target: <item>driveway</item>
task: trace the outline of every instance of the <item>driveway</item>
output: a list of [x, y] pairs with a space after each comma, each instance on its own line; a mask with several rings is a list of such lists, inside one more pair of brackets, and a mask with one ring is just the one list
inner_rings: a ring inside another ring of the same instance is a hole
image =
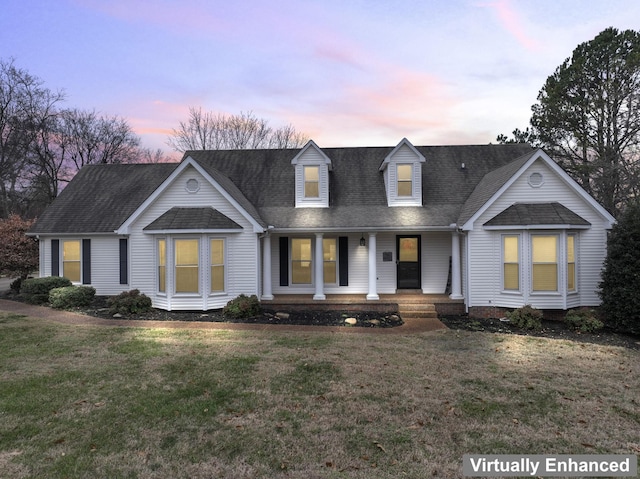
[[0, 292], [2, 292], [6, 291], [10, 289], [10, 285], [14, 278], [10, 278], [0, 277]]

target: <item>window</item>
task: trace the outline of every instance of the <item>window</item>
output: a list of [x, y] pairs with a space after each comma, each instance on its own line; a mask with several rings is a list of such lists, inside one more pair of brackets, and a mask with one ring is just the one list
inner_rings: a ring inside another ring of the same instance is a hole
[[196, 239], [187, 239], [185, 240], [175, 240], [175, 289], [176, 293], [199, 293], [199, 241]]
[[323, 238], [323, 265], [324, 283], [332, 284], [337, 282], [336, 276], [337, 272], [337, 247], [335, 238]]
[[79, 283], [81, 280], [81, 251], [80, 240], [75, 240], [71, 241], [63, 241], [63, 276], [73, 282]]
[[408, 164], [398, 164], [397, 167], [397, 196], [413, 196], [413, 188], [412, 175], [413, 169], [412, 165]]
[[536, 235], [532, 237], [532, 288], [534, 292], [541, 291], [558, 291], [558, 265], [557, 261], [558, 253], [558, 236], [542, 236]]
[[519, 235], [503, 235], [503, 290], [520, 291], [520, 286], [519, 282], [520, 278], [519, 249]]
[[210, 244], [211, 291], [211, 293], [224, 292], [225, 288], [225, 268], [224, 264], [225, 260], [224, 243], [224, 239], [211, 239]]
[[315, 166], [305, 166], [303, 170], [304, 178], [304, 198], [319, 198], [319, 167]]
[[291, 254], [292, 284], [312, 284], [312, 262], [311, 239], [307, 238], [293, 238], [291, 242]]
[[161, 293], [166, 293], [166, 239], [158, 239], [157, 252], [158, 256], [157, 260], [158, 268], [158, 291]]
[[575, 235], [568, 235], [567, 238], [567, 291], [576, 291], [576, 273], [575, 250]]

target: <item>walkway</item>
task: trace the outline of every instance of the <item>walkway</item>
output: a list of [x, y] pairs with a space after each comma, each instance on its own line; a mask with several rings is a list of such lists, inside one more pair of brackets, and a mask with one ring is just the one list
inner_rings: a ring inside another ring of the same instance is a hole
[[118, 319], [103, 319], [66, 311], [62, 311], [40, 306], [36, 306], [14, 301], [0, 299], [0, 312], [14, 313], [53, 321], [64, 324], [77, 325], [135, 327], [152, 328], [195, 329], [245, 331], [300, 332], [325, 332], [355, 334], [380, 334], [385, 335], [414, 334], [446, 329], [445, 325], [436, 318], [422, 319], [407, 319], [402, 326], [391, 328], [346, 327], [322, 326], [280, 325], [229, 323], [166, 321], [128, 320]]

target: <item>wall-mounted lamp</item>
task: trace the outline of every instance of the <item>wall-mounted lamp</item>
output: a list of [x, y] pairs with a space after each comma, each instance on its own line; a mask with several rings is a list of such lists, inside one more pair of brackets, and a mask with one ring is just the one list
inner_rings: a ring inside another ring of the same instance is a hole
[[360, 246], [366, 246], [366, 241], [363, 235], [362, 235], [359, 242]]

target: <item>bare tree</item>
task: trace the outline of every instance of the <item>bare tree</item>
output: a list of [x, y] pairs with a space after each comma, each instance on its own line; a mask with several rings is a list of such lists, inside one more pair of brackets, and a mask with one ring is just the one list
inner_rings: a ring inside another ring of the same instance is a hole
[[95, 111], [83, 111], [76, 109], [64, 110], [60, 115], [59, 140], [69, 158], [78, 170], [87, 164], [128, 163], [135, 162], [138, 156], [140, 139], [132, 130], [125, 119], [115, 116], [99, 116]]
[[264, 148], [294, 148], [302, 146], [307, 140], [306, 135], [298, 132], [290, 125], [275, 130], [270, 127], [267, 120], [258, 118], [251, 112], [228, 116], [211, 112], [203, 112], [201, 108], [190, 107], [189, 112], [189, 119], [185, 122], [180, 122], [178, 129], [174, 129], [167, 143], [176, 151], [183, 152], [189, 150], [253, 149]]
[[44, 87], [41, 80], [16, 67], [13, 60], [6, 62], [0, 60], [0, 217], [6, 217], [11, 213], [20, 211], [27, 189], [31, 170], [29, 160], [33, 152], [34, 144], [38, 141], [39, 131], [44, 125], [50, 125], [55, 115], [57, 104], [65, 98], [63, 92], [54, 92]]

